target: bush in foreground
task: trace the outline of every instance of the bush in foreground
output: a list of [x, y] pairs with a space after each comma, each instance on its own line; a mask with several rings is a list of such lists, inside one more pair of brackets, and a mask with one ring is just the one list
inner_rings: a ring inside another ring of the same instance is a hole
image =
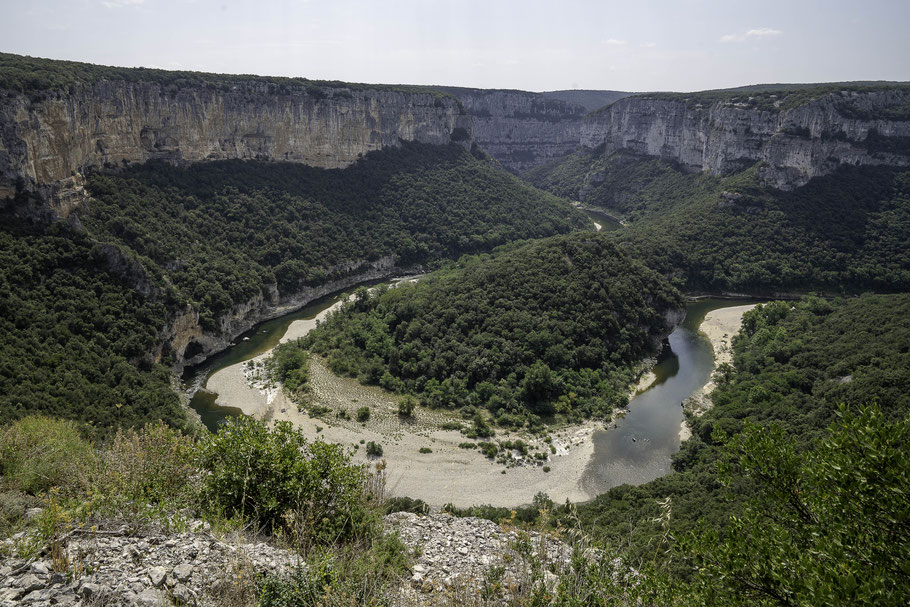
[[201, 466], [206, 473], [202, 490], [203, 502], [227, 517], [238, 516], [256, 522], [260, 527], [272, 532], [282, 529], [292, 533], [296, 542], [304, 547], [312, 543], [324, 545], [353, 540], [372, 533], [376, 516], [371, 506], [374, 497], [367, 490], [368, 473], [361, 467], [353, 465], [341, 446], [317, 441], [310, 443], [289, 422], [277, 422], [271, 430], [264, 424], [245, 416], [231, 419], [214, 435], [206, 438], [200, 446]]

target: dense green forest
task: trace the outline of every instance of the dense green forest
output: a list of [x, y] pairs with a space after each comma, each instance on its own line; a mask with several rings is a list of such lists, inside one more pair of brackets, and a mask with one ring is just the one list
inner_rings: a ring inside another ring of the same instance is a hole
[[41, 413], [90, 423], [102, 430], [118, 425], [131, 426], [159, 420], [181, 427], [185, 421], [176, 395], [170, 388], [170, 370], [150, 362], [147, 352], [154, 351], [165, 316], [164, 306], [139, 294], [124, 279], [108, 270], [107, 255], [90, 239], [59, 224], [42, 231], [19, 232], [8, 222], [0, 232], [0, 413], [0, 424], [30, 413]]
[[661, 515], [658, 500], [672, 499], [671, 534], [679, 539], [699, 525], [724, 529], [731, 514], [739, 513], [744, 503], [756, 493], [756, 482], [737, 477], [729, 488], [723, 485], [717, 471], [728, 437], [739, 435], [748, 423], [766, 426], [774, 422], [792, 442], [797, 452], [806, 452], [818, 445], [828, 426], [839, 420], [838, 406], [844, 404], [855, 412], [862, 404], [877, 402], [887, 423], [894, 423], [910, 415], [910, 323], [910, 294], [872, 295], [829, 301], [812, 296], [797, 302], [771, 302], [745, 314], [742, 330], [734, 341], [734, 362], [715, 373], [717, 387], [711, 397], [715, 406], [701, 417], [689, 417], [694, 434], [674, 457], [675, 472], [640, 486], [620, 486], [577, 508], [580, 519], [613, 546], [630, 551], [637, 560], [650, 555], [663, 530], [649, 521]]
[[[199, 312], [203, 327], [214, 328], [217, 316], [275, 284], [283, 295], [344, 275], [344, 262], [395, 255], [401, 265], [430, 265], [465, 252], [488, 250], [511, 240], [547, 236], [588, 225], [585, 217], [552, 195], [542, 193], [457, 146], [441, 147], [408, 145], [372, 154], [346, 170], [323, 170], [296, 164], [231, 161], [199, 164], [183, 169], [155, 163], [92, 176], [88, 187], [94, 196], [80, 216], [82, 231], [56, 226], [23, 232], [11, 215], [5, 215], [0, 252], [0, 353], [0, 421], [38, 411], [108, 427], [139, 424], [159, 418], [180, 426], [184, 421], [166, 368], [150, 363], [149, 353], [157, 351], [167, 312], [191, 303]], [[129, 280], [108, 270], [110, 244], [118, 246], [150, 286], [148, 298], [139, 294]]]
[[605, 208], [628, 219], [629, 227], [615, 235], [651, 267], [671, 277], [676, 286], [689, 290], [727, 291], [763, 294], [816, 290], [828, 293], [848, 293], [869, 290], [890, 292], [910, 290], [910, 250], [905, 246], [910, 229], [910, 171], [885, 167], [843, 167], [832, 175], [816, 178], [792, 192], [777, 191], [760, 185], [757, 166], [727, 177], [684, 173], [662, 160], [618, 152], [605, 155], [603, 149], [588, 152], [580, 151], [557, 163], [531, 170], [527, 176], [534, 185], [565, 197]]
[[220, 314], [274, 284], [284, 295], [345, 275], [344, 263], [395, 255], [402, 266], [420, 265], [465, 253], [488, 250], [516, 239], [550, 236], [589, 225], [586, 217], [557, 198], [539, 191], [497, 169], [479, 153], [475, 156], [458, 146], [404, 145], [372, 153], [347, 169], [325, 170], [300, 164], [247, 161], [209, 162], [181, 168], [153, 162], [114, 174], [97, 174], [88, 185], [94, 199], [82, 222], [93, 236], [133, 250], [178, 304], [190, 303], [200, 312], [203, 326], [211, 330]]
[[625, 254], [603, 234], [579, 233], [508, 247], [489, 257], [466, 257], [452, 267], [430, 275], [415, 283], [369, 294], [364, 288], [352, 302], [330, 316], [302, 341], [302, 346], [326, 357], [331, 369], [392, 390], [417, 394], [427, 407], [485, 407], [504, 425], [522, 425], [526, 418], [559, 414], [570, 419], [607, 414], [615, 407], [626, 403], [628, 386], [641, 359], [654, 353], [669, 329], [665, 314], [682, 309], [681, 296], [664, 279]]

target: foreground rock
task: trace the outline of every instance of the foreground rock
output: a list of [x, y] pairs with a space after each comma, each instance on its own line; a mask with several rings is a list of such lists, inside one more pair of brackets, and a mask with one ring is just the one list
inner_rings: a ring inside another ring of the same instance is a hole
[[0, 606], [29, 605], [125, 605], [221, 605], [226, 597], [253, 596], [257, 575], [278, 571], [291, 571], [299, 560], [293, 553], [261, 542], [248, 542], [241, 539], [217, 539], [205, 531], [175, 534], [130, 533], [125, 529], [109, 531], [77, 533], [62, 541], [59, 551], [40, 559], [28, 561], [14, 558], [0, 559]]
[[[193, 606], [256, 605], [256, 579], [265, 574], [290, 574], [300, 566], [300, 558], [291, 551], [244, 538], [218, 539], [200, 527], [197, 532], [168, 534], [133, 532], [123, 529], [78, 532], [62, 539], [59, 549], [33, 560], [0, 557], [0, 607], [62, 605], [148, 606], [181, 605]], [[504, 604], [508, 598], [525, 595], [536, 584], [555, 586], [559, 572], [568, 566], [572, 550], [561, 540], [537, 533], [504, 529], [491, 521], [475, 518], [457, 518], [447, 514], [423, 515], [396, 513], [384, 517], [386, 531], [397, 534], [415, 557], [409, 574], [389, 598], [393, 605], [412, 607], [441, 605]], [[5, 540], [0, 548], [11, 546], [14, 540]]]
[[557, 573], [569, 565], [572, 549], [556, 537], [533, 532], [506, 530], [488, 520], [476, 518], [458, 518], [445, 514], [422, 516], [403, 512], [386, 515], [385, 522], [387, 530], [397, 532], [405, 545], [416, 555], [410, 580], [400, 588], [394, 602], [399, 605], [464, 605], [505, 603], [509, 598], [524, 595], [536, 584], [542, 583], [552, 588], [558, 581]]

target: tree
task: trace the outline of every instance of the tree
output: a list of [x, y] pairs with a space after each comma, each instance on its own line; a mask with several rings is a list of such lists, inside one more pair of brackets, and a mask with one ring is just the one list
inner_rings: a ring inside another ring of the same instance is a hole
[[877, 404], [853, 412], [842, 406], [838, 412], [839, 422], [829, 428], [828, 434], [812, 452], [800, 453], [777, 425], [763, 427], [750, 424], [727, 445], [727, 457], [720, 466], [722, 479], [729, 486], [739, 475], [758, 484], [761, 491], [740, 517], [731, 517], [731, 525], [721, 536], [714, 530], [690, 536], [681, 547], [697, 568], [695, 591], [704, 597], [707, 604], [828, 605], [907, 605], [910, 588], [910, 415], [897, 423], [888, 423]]

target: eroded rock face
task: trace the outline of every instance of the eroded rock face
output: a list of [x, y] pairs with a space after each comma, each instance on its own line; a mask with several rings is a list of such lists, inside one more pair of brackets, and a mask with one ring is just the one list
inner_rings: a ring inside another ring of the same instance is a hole
[[478, 145], [511, 171], [519, 172], [573, 152], [579, 147], [583, 119], [588, 110], [582, 105], [548, 97], [543, 94], [522, 91], [456, 88], [443, 89], [459, 98], [472, 117], [474, 138]]
[[684, 169], [720, 175], [737, 171], [762, 161], [761, 177], [766, 183], [781, 190], [802, 186], [812, 178], [830, 173], [842, 164], [910, 166], [910, 121], [860, 117], [882, 115], [887, 109], [906, 107], [910, 102], [910, 92], [906, 88], [866, 92], [843, 91], [825, 95], [789, 110], [759, 110], [730, 100], [718, 101], [710, 105], [688, 104], [684, 101], [636, 97], [625, 98], [586, 119], [582, 127], [581, 144], [591, 150], [604, 144], [607, 150], [625, 150], [644, 155], [655, 156], [677, 163]]
[[[186, 366], [200, 363], [212, 354], [227, 348], [235, 338], [260, 322], [283, 315], [303, 307], [322, 297], [366, 281], [389, 278], [401, 272], [394, 256], [386, 256], [371, 262], [363, 260], [349, 262], [328, 268], [327, 274], [341, 276], [315, 287], [304, 286], [294, 293], [281, 294], [275, 285], [269, 285], [248, 301], [237, 304], [226, 314], [219, 317], [217, 329], [207, 331], [201, 326], [198, 312], [189, 307], [172, 315], [162, 334], [162, 340], [168, 344], [175, 359], [173, 367], [178, 372]], [[157, 358], [162, 357], [159, 350]]]
[[178, 163], [222, 159], [271, 159], [298, 162], [325, 168], [340, 168], [352, 164], [360, 155], [408, 140], [434, 144], [448, 144], [455, 129], [464, 129], [459, 138], [470, 143], [471, 122], [454, 99], [423, 93], [385, 90], [287, 86], [252, 80], [229, 86], [175, 85], [117, 80], [78, 87], [69, 92], [46, 91], [31, 95], [0, 91], [0, 199], [12, 196], [18, 188], [33, 191], [55, 204], [60, 215], [65, 217], [82, 195], [82, 173], [88, 168], [159, 159]]

